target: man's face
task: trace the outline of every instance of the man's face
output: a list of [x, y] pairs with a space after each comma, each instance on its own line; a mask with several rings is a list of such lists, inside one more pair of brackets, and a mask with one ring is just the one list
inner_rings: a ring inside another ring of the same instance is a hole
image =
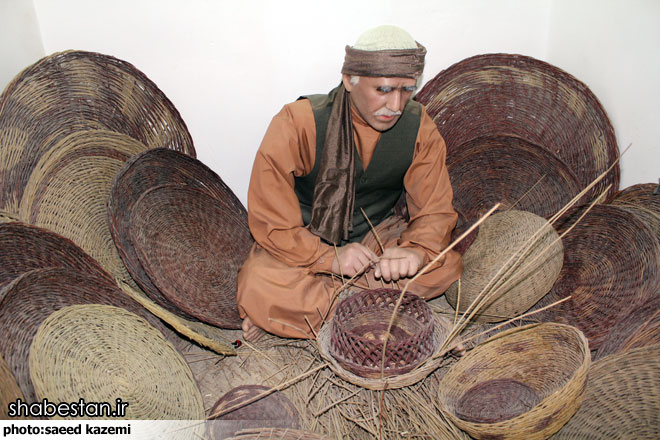
[[350, 94], [351, 103], [356, 109], [362, 118], [374, 129], [380, 131], [385, 131], [393, 127], [399, 119], [401, 114], [416, 88], [416, 80], [411, 78], [389, 77], [361, 77], [357, 85], [350, 84], [350, 75], [343, 75], [344, 86]]

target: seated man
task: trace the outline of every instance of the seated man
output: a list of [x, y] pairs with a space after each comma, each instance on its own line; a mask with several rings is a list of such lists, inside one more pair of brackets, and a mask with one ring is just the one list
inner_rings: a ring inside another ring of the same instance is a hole
[[[248, 219], [255, 243], [239, 274], [237, 303], [243, 322], [244, 338], [255, 341], [266, 331], [283, 337], [310, 338], [332, 314], [340, 284], [334, 274], [350, 277], [360, 274], [359, 285], [373, 288], [396, 281], [401, 288], [448, 245], [457, 217], [452, 205], [453, 195], [445, 162], [446, 146], [434, 123], [421, 104], [410, 100], [424, 67], [425, 50], [405, 30], [392, 26], [381, 26], [364, 33], [352, 47], [347, 46], [340, 85], [326, 95], [310, 95], [288, 104], [273, 118], [255, 158], [248, 194]], [[415, 280], [407, 290], [426, 299], [438, 297], [459, 277], [462, 269], [460, 254], [451, 251]], [[409, 219], [396, 215], [394, 209], [403, 193]]]

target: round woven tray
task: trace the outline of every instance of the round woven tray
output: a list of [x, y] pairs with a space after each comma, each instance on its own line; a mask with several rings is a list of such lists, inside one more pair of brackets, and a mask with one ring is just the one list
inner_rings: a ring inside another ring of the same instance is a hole
[[[528, 310], [550, 290], [558, 277], [563, 264], [563, 248], [557, 232], [544, 218], [529, 212], [513, 210], [494, 214], [483, 222], [478, 235], [473, 243], [463, 256], [463, 272], [460, 283], [460, 305], [458, 309], [462, 314], [474, 301], [486, 296], [481, 292], [493, 293], [493, 299], [482, 307], [473, 319], [478, 322], [496, 322], [515, 317]], [[458, 281], [446, 291], [447, 300], [452, 307], [457, 308], [458, 296]]]
[[71, 134], [63, 139], [44, 155], [35, 167], [25, 188], [20, 208], [21, 216], [33, 224], [47, 228], [72, 240], [97, 261], [112, 275], [121, 279], [130, 279], [110, 235], [107, 220], [106, 205], [113, 178], [127, 160], [134, 155], [147, 149], [142, 143], [123, 134], [97, 130], [90, 130]]
[[142, 266], [153, 283], [166, 298], [188, 314], [218, 327], [239, 329], [241, 324], [236, 302], [237, 281], [238, 271], [247, 257], [249, 247], [243, 246], [250, 234], [246, 222], [204, 191], [181, 185], [167, 185], [153, 188], [145, 192], [133, 206], [129, 229], [131, 240]]
[[630, 186], [615, 193], [610, 203], [617, 205], [636, 205], [637, 207], [644, 208], [660, 216], [660, 194], [654, 194], [654, 191], [658, 188], [658, 184], [654, 183], [648, 183], [646, 184], [639, 184]]
[[[113, 181], [108, 202], [108, 214], [111, 235], [121, 258], [131, 276], [150, 298], [168, 311], [181, 316], [192, 318], [172, 304], [155, 286], [141, 265], [130, 238], [130, 216], [135, 203], [148, 189], [163, 185], [184, 185], [205, 190], [223, 204], [227, 206], [227, 210], [240, 218], [247, 226], [247, 212], [235, 195], [219, 176], [199, 161], [183, 154], [165, 149], [153, 149], [135, 156], [124, 165]], [[246, 249], [250, 249], [253, 239], [249, 236], [236, 236], [236, 244]]]
[[551, 217], [572, 199], [581, 189], [578, 179], [568, 166], [549, 151], [519, 138], [499, 136], [477, 138], [460, 145], [454, 153], [447, 158], [447, 166], [450, 176], [454, 193], [454, 206], [465, 218], [470, 226], [497, 203], [501, 203], [501, 210], [516, 209], [533, 213], [545, 218]]
[[476, 439], [494, 438], [545, 439], [558, 430], [575, 412], [581, 404], [589, 366], [591, 362], [588, 342], [582, 333], [574, 327], [552, 323], [529, 325], [501, 332], [475, 348], [453, 365], [440, 381], [438, 388], [438, 402], [440, 411], [452, 422]]
[[615, 324], [610, 331], [607, 337], [594, 356], [594, 360], [598, 360], [609, 355], [621, 353], [639, 347], [660, 344], [660, 289], [655, 297], [632, 310]]
[[[660, 246], [647, 226], [624, 210], [612, 205], [595, 205], [577, 225], [563, 238], [564, 252], [564, 263], [559, 278], [551, 290], [534, 308], [539, 308], [571, 295], [570, 299], [536, 315], [540, 320], [566, 323], [578, 327], [588, 337], [591, 350], [597, 350], [606, 338], [614, 324], [636, 306], [645, 302], [655, 294], [660, 283]], [[555, 225], [560, 232], [573, 225], [585, 208], [579, 207], [569, 211]]]
[[89, 274], [84, 274], [65, 268], [47, 268], [30, 271], [13, 280], [0, 291], [0, 339], [4, 341], [0, 346], [0, 355], [5, 358], [25, 396], [31, 402], [36, 398], [28, 370], [28, 358], [30, 346], [39, 326], [51, 313], [64, 307], [76, 304], [104, 304], [122, 307], [145, 318], [152, 326], [164, 333], [166, 330], [161, 322], [137, 303], [127, 296], [111, 281]]
[[593, 363], [589, 371], [589, 380], [586, 387], [584, 401], [575, 415], [553, 438], [562, 440], [631, 439], [648, 440], [660, 438], [660, 344], [635, 349], [628, 352], [606, 357]]
[[174, 420], [201, 420], [205, 417], [202, 398], [191, 371], [183, 358], [169, 342], [164, 339], [161, 333], [140, 317], [121, 308], [105, 305], [74, 305], [59, 310], [51, 314], [39, 327], [32, 344], [29, 357], [30, 373], [38, 397], [53, 402], [74, 402], [82, 398], [88, 402], [115, 402], [118, 398], [129, 404], [122, 418], [129, 419]]
[[[440, 72], [420, 90], [415, 99], [424, 104], [446, 142], [448, 160], [465, 143], [482, 136], [502, 135], [516, 137], [549, 150], [567, 164], [580, 180], [581, 187], [585, 187], [614, 163], [619, 154], [613, 128], [602, 105], [586, 85], [571, 75], [547, 63], [527, 56], [508, 54], [484, 54], [465, 59]], [[619, 169], [617, 164], [608, 175], [594, 187], [590, 194], [599, 194], [611, 183], [610, 194], [618, 188]]]
[[[25, 402], [25, 399], [18, 385], [14, 376], [10, 370], [2, 356], [0, 356], [0, 420], [9, 420], [9, 404], [15, 402], [19, 399]], [[21, 418], [30, 418], [28, 417], [18, 417]]]
[[30, 174], [40, 157], [61, 139], [75, 131], [94, 129], [104, 129], [128, 135], [140, 141], [149, 148], [164, 147], [195, 156], [192, 139], [185, 124], [176, 108], [156, 85], [132, 64], [113, 57], [97, 53], [78, 51], [66, 51], [47, 56], [22, 71], [9, 83], [0, 97], [0, 159], [0, 208], [12, 211], [17, 207]]

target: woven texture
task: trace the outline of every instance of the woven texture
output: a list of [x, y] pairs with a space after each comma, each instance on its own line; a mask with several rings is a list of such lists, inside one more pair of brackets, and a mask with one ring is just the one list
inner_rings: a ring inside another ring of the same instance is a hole
[[621, 353], [636, 348], [653, 345], [660, 344], [660, 290], [652, 299], [635, 308], [615, 324], [610, 331], [607, 337], [596, 353], [593, 359], [597, 360], [609, 355]]
[[[540, 320], [560, 322], [576, 326], [587, 335], [592, 350], [597, 350], [606, 338], [615, 323], [637, 305], [644, 303], [660, 290], [660, 246], [650, 230], [640, 220], [621, 209], [611, 205], [595, 205], [571, 231], [563, 237], [564, 253], [564, 262], [559, 278], [549, 293], [534, 308], [550, 304], [571, 295], [570, 299], [536, 315]], [[569, 211], [555, 225], [560, 232], [573, 225], [584, 211], [584, 206]]]
[[628, 439], [647, 440], [660, 438], [660, 345], [654, 345], [607, 357], [593, 363], [589, 371], [589, 380], [587, 384], [583, 403], [575, 415], [553, 438], [564, 440]]
[[204, 418], [202, 398], [189, 367], [172, 345], [163, 338], [162, 334], [137, 315], [120, 308], [104, 305], [76, 305], [63, 308], [51, 314], [40, 326], [31, 346], [29, 360], [31, 377], [38, 397], [48, 399], [52, 402], [72, 402], [82, 398], [89, 402], [115, 402], [118, 396], [127, 404], [125, 419], [188, 420], [199, 420]]
[[238, 432], [233, 436], [226, 439], [227, 440], [300, 440], [329, 440], [330, 437], [310, 431], [284, 428], [256, 428], [254, 429], [246, 429]]
[[0, 356], [0, 420], [5, 420], [9, 419], [9, 404], [20, 399], [25, 402], [25, 399], [18, 385], [14, 376], [10, 370], [2, 356]]
[[30, 346], [40, 324], [53, 312], [67, 306], [78, 304], [105, 304], [121, 307], [143, 317], [155, 328], [165, 331], [162, 323], [137, 303], [123, 293], [112, 281], [89, 274], [84, 274], [65, 268], [49, 268], [30, 271], [18, 277], [0, 291], [0, 340], [4, 341], [0, 346], [0, 355], [4, 357], [11, 369], [24, 395], [31, 402], [36, 398], [30, 378], [28, 368], [28, 358]]
[[623, 209], [636, 216], [651, 229], [660, 243], [660, 194], [653, 195], [653, 192], [658, 188], [658, 184], [640, 184], [628, 187], [616, 193], [610, 203]]
[[581, 404], [589, 366], [591, 362], [588, 342], [582, 333], [574, 327], [552, 323], [530, 325], [505, 331], [496, 335], [467, 354], [451, 367], [438, 384], [438, 407], [452, 422], [475, 438], [545, 439], [559, 429], [575, 412]]
[[[193, 318], [182, 311], [168, 300], [153, 283], [141, 265], [130, 238], [130, 216], [135, 203], [148, 189], [163, 185], [184, 185], [205, 190], [223, 204], [247, 225], [247, 212], [235, 195], [219, 176], [199, 161], [183, 154], [164, 149], [154, 149], [137, 155], [127, 162], [114, 179], [108, 202], [108, 212], [111, 235], [122, 260], [131, 276], [145, 293], [160, 306], [172, 313], [191, 319]], [[242, 245], [249, 249], [252, 239], [243, 237], [247, 241]]]
[[142, 266], [153, 283], [165, 297], [179, 308], [202, 321], [224, 328], [240, 328], [241, 322], [236, 303], [237, 280], [238, 272], [249, 252], [250, 232], [244, 219], [228, 209], [215, 198], [200, 190], [180, 185], [156, 187], [146, 191], [136, 202], [131, 213], [129, 231], [130, 237]]
[[[494, 214], [483, 222], [475, 241], [463, 256], [463, 272], [460, 282], [460, 305], [459, 310], [462, 314], [475, 300], [480, 300], [488, 295], [492, 299], [486, 302], [473, 319], [478, 322], [496, 322], [514, 317], [528, 310], [550, 290], [558, 277], [563, 263], [563, 247], [557, 233], [545, 219], [529, 212], [513, 210]], [[457, 281], [446, 292], [447, 300], [452, 307], [457, 308], [459, 291]]]
[[[424, 86], [416, 96], [416, 100], [424, 104], [446, 142], [448, 161], [466, 143], [482, 136], [509, 136], [519, 138], [550, 151], [566, 163], [580, 180], [581, 187], [585, 187], [612, 164], [619, 155], [613, 128], [602, 105], [586, 85], [567, 73], [545, 62], [527, 56], [507, 54], [484, 54], [465, 59], [442, 71]], [[619, 169], [617, 164], [606, 178], [595, 186], [591, 194], [601, 193], [609, 183], [614, 184], [610, 193], [618, 189]]]
[[131, 136], [150, 148], [163, 147], [195, 155], [192, 139], [177, 110], [158, 87], [133, 65], [113, 57], [97, 53], [78, 51], [66, 51], [47, 56], [20, 72], [5, 89], [0, 99], [0, 208], [15, 212], [30, 174], [42, 155], [48, 151], [60, 140], [73, 132], [92, 129], [103, 129]]
[[[370, 378], [381, 377], [381, 373], [384, 341], [395, 306], [401, 292], [393, 289], [380, 288], [357, 293], [338, 304], [332, 322], [330, 353], [346, 369], [359, 376]], [[397, 315], [390, 331], [390, 336], [386, 348], [384, 377], [396, 376], [408, 372], [432, 354], [434, 321], [429, 306], [420, 298], [415, 295], [406, 293], [397, 311]]]
[[0, 223], [3, 223], [20, 221], [19, 216], [15, 214], [0, 210]]
[[465, 218], [470, 226], [497, 203], [501, 203], [501, 211], [513, 208], [533, 213], [548, 219], [557, 212], [581, 190], [580, 183], [570, 168], [549, 151], [518, 138], [499, 136], [476, 138], [461, 145], [447, 159], [447, 166], [454, 193], [454, 206]]

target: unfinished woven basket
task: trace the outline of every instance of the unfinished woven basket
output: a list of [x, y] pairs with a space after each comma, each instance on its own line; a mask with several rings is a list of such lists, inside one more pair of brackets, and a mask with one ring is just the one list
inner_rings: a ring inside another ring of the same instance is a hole
[[0, 353], [7, 361], [25, 397], [30, 401], [34, 401], [36, 397], [30, 378], [28, 368], [28, 358], [30, 346], [39, 326], [51, 313], [64, 307], [76, 304], [106, 304], [124, 308], [143, 317], [155, 328], [165, 334], [166, 330], [160, 321], [140, 305], [127, 296], [112, 281], [89, 274], [84, 274], [65, 268], [47, 268], [30, 271], [15, 279], [0, 291], [0, 338], [4, 341], [0, 346]]
[[581, 190], [580, 183], [568, 166], [549, 151], [519, 138], [500, 136], [488, 136], [474, 139], [459, 146], [453, 154], [447, 158], [447, 166], [453, 188], [455, 209], [462, 214], [470, 226], [497, 203], [502, 203], [501, 210], [516, 209], [533, 213], [545, 218], [549, 218], [561, 209]]
[[31, 377], [38, 397], [53, 402], [74, 402], [82, 398], [88, 402], [114, 402], [119, 398], [128, 404], [122, 417], [126, 419], [177, 420], [202, 420], [204, 416], [202, 398], [191, 371], [183, 358], [169, 342], [164, 339], [161, 333], [140, 317], [121, 308], [105, 305], [76, 305], [63, 308], [51, 314], [39, 327], [31, 346], [29, 360]]
[[[114, 179], [108, 201], [108, 213], [111, 236], [129, 273], [142, 290], [161, 307], [174, 314], [193, 319], [189, 314], [185, 313], [169, 301], [153, 283], [141, 265], [130, 238], [130, 217], [134, 204], [144, 192], [153, 187], [164, 185], [184, 185], [205, 190], [221, 203], [226, 205], [228, 210], [238, 216], [247, 226], [247, 212], [235, 195], [219, 176], [199, 161], [184, 154], [165, 149], [153, 149], [137, 155], [127, 162]], [[236, 244], [249, 249], [252, 244], [252, 237], [238, 236]], [[239, 239], [245, 241], [239, 243]]]
[[[26, 401], [19, 387], [13, 374], [10, 370], [4, 359], [0, 355], [0, 420], [9, 420], [9, 404], [18, 400], [25, 402]], [[19, 419], [29, 418], [25, 414]], [[16, 417], [15, 414], [12, 418]]]
[[131, 136], [150, 148], [164, 147], [195, 156], [192, 139], [179, 113], [171, 102], [151, 80], [130, 63], [107, 55], [81, 51], [65, 51], [47, 56], [20, 72], [5, 89], [0, 98], [0, 194], [0, 208], [15, 212], [30, 174], [42, 155], [52, 148], [59, 140], [75, 131], [94, 129], [105, 129]]
[[[602, 105], [586, 85], [571, 75], [550, 64], [527, 56], [508, 54], [483, 54], [464, 59], [439, 73], [420, 90], [415, 99], [424, 104], [446, 142], [448, 160], [465, 143], [483, 136], [512, 136], [547, 149], [564, 161], [580, 180], [581, 187], [585, 187], [614, 163], [619, 154], [613, 128]], [[613, 184], [610, 194], [617, 190], [619, 181], [619, 169], [617, 165], [590, 193], [599, 195], [609, 184]]]
[[[563, 237], [564, 253], [564, 263], [559, 278], [551, 290], [534, 308], [553, 303], [570, 295], [570, 299], [536, 315], [540, 320], [567, 323], [581, 329], [588, 338], [591, 350], [597, 350], [604, 341], [614, 324], [636, 306], [650, 299], [660, 289], [660, 246], [652, 233], [645, 224], [627, 212], [613, 205], [595, 205], [571, 231]], [[560, 233], [575, 223], [584, 210], [585, 206], [571, 209], [555, 225]]]
[[625, 352], [638, 347], [660, 344], [660, 289], [657, 294], [650, 300], [637, 307], [632, 310], [612, 327], [607, 337], [594, 356], [595, 361], [610, 355]]
[[544, 218], [529, 212], [513, 210], [494, 214], [484, 221], [480, 227], [479, 234], [472, 245], [463, 256], [463, 272], [460, 283], [460, 307], [458, 307], [459, 293], [458, 282], [454, 283], [446, 293], [448, 303], [462, 314], [475, 301], [486, 300], [472, 319], [477, 322], [497, 322], [512, 318], [528, 310], [550, 290], [558, 277], [563, 264], [563, 248], [557, 232]]
[[525, 326], [505, 331], [496, 335], [469, 352], [449, 369], [438, 385], [438, 402], [440, 411], [456, 425], [477, 439], [507, 438], [516, 439], [545, 439], [558, 430], [575, 412], [581, 404], [589, 366], [591, 362], [588, 343], [582, 332], [573, 327], [554, 323], [544, 323]]
[[584, 401], [575, 415], [553, 438], [560, 440], [632, 439], [641, 440], [660, 439], [660, 344], [636, 349], [623, 353], [606, 357], [593, 363], [589, 371], [589, 380], [586, 387]]
[[244, 219], [227, 208], [216, 199], [201, 190], [181, 185], [167, 185], [148, 189], [135, 203], [131, 213], [129, 231], [131, 240], [142, 266], [153, 283], [166, 298], [186, 313], [202, 321], [224, 328], [239, 329], [242, 321], [238, 313], [236, 298], [238, 272], [251, 248], [244, 244], [250, 240], [250, 232]]

